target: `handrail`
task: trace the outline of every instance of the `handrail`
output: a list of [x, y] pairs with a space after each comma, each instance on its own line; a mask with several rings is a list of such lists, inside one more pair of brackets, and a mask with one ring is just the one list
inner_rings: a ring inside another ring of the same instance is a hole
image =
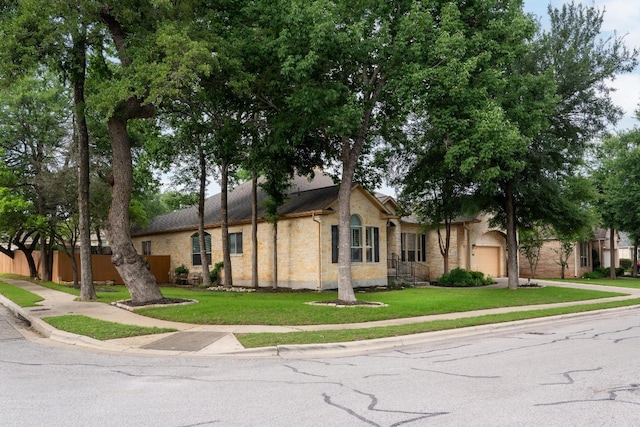
[[392, 269], [396, 271], [394, 275], [389, 275], [389, 277], [395, 277], [395, 279], [402, 278], [409, 278], [409, 280], [414, 286], [419, 281], [430, 281], [429, 267], [423, 263], [414, 261], [401, 261], [398, 255], [392, 253], [391, 257], [388, 261], [388, 270]]

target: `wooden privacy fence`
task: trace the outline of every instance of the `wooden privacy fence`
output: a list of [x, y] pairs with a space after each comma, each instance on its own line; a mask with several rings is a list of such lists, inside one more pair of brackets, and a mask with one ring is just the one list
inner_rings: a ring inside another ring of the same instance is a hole
[[[93, 278], [94, 282], [112, 282], [115, 284], [124, 284], [122, 279], [111, 261], [111, 255], [98, 255], [92, 254], [92, 260]], [[16, 251], [13, 259], [4, 254], [0, 254], [0, 272], [29, 276], [29, 270], [25, 255], [22, 251]], [[72, 263], [68, 255], [55, 251], [54, 255], [52, 279], [58, 283], [65, 282], [73, 282], [73, 276]], [[170, 256], [156, 256], [144, 256], [149, 264], [151, 273], [154, 275], [158, 284], [165, 284], [170, 282]], [[40, 252], [34, 252], [34, 259], [38, 268], [39, 274], [41, 272]], [[78, 266], [78, 276], [81, 272], [79, 254], [75, 254]]]

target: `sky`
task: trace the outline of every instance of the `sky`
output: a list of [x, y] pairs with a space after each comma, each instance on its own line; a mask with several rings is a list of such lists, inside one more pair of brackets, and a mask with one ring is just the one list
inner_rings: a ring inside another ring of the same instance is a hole
[[[612, 36], [614, 31], [620, 36], [624, 36], [624, 42], [629, 49], [640, 48], [640, 0], [576, 0], [575, 2], [589, 6], [593, 5], [600, 10], [604, 10], [604, 20], [601, 30], [604, 36]], [[612, 94], [613, 102], [625, 111], [624, 117], [615, 127], [612, 131], [623, 131], [640, 126], [640, 122], [635, 117], [635, 111], [639, 108], [640, 98], [640, 67], [636, 67], [633, 73], [618, 76], [611, 82], [611, 86], [617, 90]], [[547, 7], [550, 3], [553, 7], [559, 8], [565, 3], [570, 3], [570, 1], [556, 0], [524, 0], [524, 10], [544, 19], [540, 22], [545, 23], [544, 18], [548, 16]]]

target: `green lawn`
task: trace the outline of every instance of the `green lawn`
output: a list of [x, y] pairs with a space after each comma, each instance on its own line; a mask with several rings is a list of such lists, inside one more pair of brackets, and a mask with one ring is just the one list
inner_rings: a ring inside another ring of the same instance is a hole
[[21, 288], [11, 285], [5, 282], [0, 282], [0, 293], [6, 297], [14, 302], [21, 307], [32, 307], [38, 305], [36, 304], [44, 299], [39, 296]]
[[640, 288], [640, 278], [624, 277], [620, 277], [614, 280], [602, 278], [604, 279], [563, 279], [565, 280], [557, 279], [547, 279], [549, 280], [561, 282], [579, 283], [588, 284], [608, 286], [614, 287], [633, 288]]
[[175, 329], [152, 327], [145, 327], [134, 325], [129, 325], [110, 322], [81, 315], [64, 315], [66, 316], [46, 317], [41, 319], [58, 329], [93, 338], [99, 340], [106, 340], [144, 335], [158, 334], [177, 331]]
[[[333, 300], [337, 298], [337, 292], [258, 292], [246, 293], [211, 291], [168, 287], [161, 288], [164, 297], [194, 299], [199, 303], [183, 306], [144, 308], [135, 311], [143, 315], [165, 320], [197, 324], [223, 325], [230, 324], [301, 325], [355, 323], [447, 313], [504, 307], [510, 307], [595, 299], [623, 295], [623, 293], [594, 291], [548, 286], [538, 288], [534, 287], [515, 290], [488, 288], [427, 288], [357, 293], [357, 300], [386, 303], [387, 307], [373, 308], [360, 306], [343, 308], [303, 304], [307, 302]], [[131, 298], [125, 286], [110, 286], [98, 289], [99, 302], [107, 303]], [[43, 283], [48, 287], [79, 295], [79, 290], [57, 284]]]
[[310, 331], [283, 333], [262, 333], [236, 334], [236, 337], [245, 348], [252, 348], [285, 345], [332, 343], [346, 342], [399, 336], [430, 332], [506, 322], [597, 310], [635, 305], [640, 304], [640, 298], [615, 302], [587, 304], [565, 307], [487, 315], [447, 320], [441, 320], [393, 326], [357, 329]]
[[[342, 308], [327, 306], [310, 306], [307, 302], [337, 299], [337, 292], [307, 292], [251, 293], [217, 292], [196, 289], [162, 288], [164, 297], [194, 299], [199, 303], [185, 306], [139, 309], [140, 314], [162, 319], [197, 324], [237, 324], [302, 325], [354, 323], [504, 307], [528, 306], [539, 304], [590, 300], [623, 295], [619, 292], [604, 292], [548, 286], [544, 287], [525, 287], [515, 290], [488, 288], [431, 288], [357, 293], [358, 300], [381, 302], [389, 306], [376, 308], [359, 306]], [[576, 306], [474, 317], [452, 320], [424, 322], [398, 326], [358, 329], [299, 332], [283, 334], [244, 334], [237, 337], [245, 347], [255, 347], [288, 344], [339, 342], [395, 336], [561, 314], [640, 304], [639, 299], [614, 302], [585, 304]], [[107, 339], [166, 332], [171, 330], [155, 328], [141, 328], [72, 315], [44, 319], [57, 328], [98, 339]], [[124, 286], [97, 287], [99, 299], [97, 303], [108, 303], [131, 298]], [[0, 291], [11, 299], [34, 303], [40, 300], [38, 296], [0, 281]], [[640, 280], [626, 280], [612, 283], [605, 280], [597, 283], [614, 286], [640, 287]], [[44, 286], [77, 295], [80, 291], [60, 284], [36, 282]]]
[[276, 325], [302, 325], [356, 323], [381, 320], [504, 307], [509, 307], [594, 299], [616, 296], [624, 294], [555, 287], [523, 288], [516, 290], [485, 288], [455, 289], [434, 288], [358, 293], [357, 300], [386, 303], [387, 307], [374, 308], [361, 306], [341, 308], [326, 306], [311, 306], [303, 303], [313, 301], [332, 300], [337, 298], [337, 292], [267, 293], [238, 293], [201, 291], [193, 292], [172, 288], [163, 288], [163, 294], [168, 297], [191, 298], [198, 300], [197, 304], [174, 307], [145, 308], [136, 311], [147, 316], [167, 320], [199, 324], [253, 324]]

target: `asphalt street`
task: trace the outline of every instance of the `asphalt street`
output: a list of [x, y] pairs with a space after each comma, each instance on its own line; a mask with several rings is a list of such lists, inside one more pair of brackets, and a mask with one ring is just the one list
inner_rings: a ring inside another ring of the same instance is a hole
[[14, 321], [5, 309], [0, 306], [0, 426], [401, 426], [636, 426], [640, 420], [640, 309], [635, 308], [503, 328], [468, 336], [444, 337], [420, 345], [345, 357], [317, 358], [219, 358], [155, 357], [105, 353], [67, 346], [39, 338]]

